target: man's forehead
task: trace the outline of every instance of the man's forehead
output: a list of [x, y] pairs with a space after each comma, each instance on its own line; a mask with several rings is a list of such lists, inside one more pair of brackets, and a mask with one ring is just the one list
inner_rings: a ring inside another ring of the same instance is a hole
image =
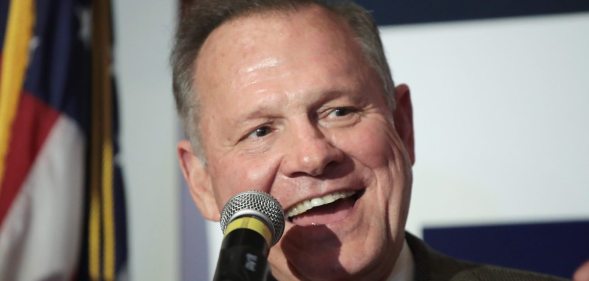
[[[339, 46], [348, 45], [352, 39], [352, 34], [346, 23], [333, 13], [320, 6], [313, 5], [285, 11], [267, 11], [239, 16], [224, 23], [213, 31], [205, 41], [196, 60], [195, 71], [198, 80], [210, 81], [211, 77], [204, 77], [215, 73], [201, 71], [205, 69], [210, 70], [210, 65], [215, 65], [217, 69], [234, 67], [233, 63], [243, 66], [244, 62], [249, 61], [264, 62], [268, 64], [276, 63], [271, 57], [266, 57], [272, 52], [289, 51], [285, 46], [304, 40], [316, 42], [317, 45], [333, 45], [334, 50]], [[240, 70], [236, 69], [227, 69], [231, 73], [238, 75]], [[249, 67], [257, 67], [253, 65]]]
[[315, 5], [310, 5], [295, 9], [285, 10], [274, 10], [254, 12], [239, 16], [228, 21], [222, 24], [214, 30], [205, 41], [197, 57], [197, 61], [203, 59], [202, 57], [207, 55], [220, 56], [227, 56], [227, 52], [231, 50], [236, 51], [241, 51], [247, 54], [252, 52], [261, 42], [268, 43], [279, 43], [280, 40], [291, 39], [303, 40], [314, 32], [328, 31], [333, 34], [338, 34], [347, 36], [351, 34], [345, 22], [332, 12], [323, 7]]

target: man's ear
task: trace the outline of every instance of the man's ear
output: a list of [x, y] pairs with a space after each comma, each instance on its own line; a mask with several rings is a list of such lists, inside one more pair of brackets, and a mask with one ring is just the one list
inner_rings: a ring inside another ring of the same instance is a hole
[[396, 130], [399, 135], [405, 146], [412, 164], [416, 163], [415, 162], [414, 138], [412, 106], [409, 87], [405, 84], [399, 84], [395, 89], [395, 93], [396, 107], [393, 115]]
[[219, 221], [220, 217], [219, 209], [216, 203], [211, 181], [210, 177], [202, 160], [197, 157], [193, 151], [190, 142], [187, 140], [181, 140], [177, 146], [177, 150], [180, 167], [193, 199], [197, 207], [205, 219], [216, 221]]

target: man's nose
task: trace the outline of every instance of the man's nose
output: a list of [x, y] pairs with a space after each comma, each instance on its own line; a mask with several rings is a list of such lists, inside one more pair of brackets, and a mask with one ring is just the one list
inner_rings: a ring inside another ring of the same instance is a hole
[[344, 159], [344, 152], [334, 144], [331, 136], [322, 131], [318, 127], [311, 124], [306, 124], [297, 127], [289, 134], [285, 149], [286, 151], [281, 168], [284, 174], [290, 177], [294, 177], [304, 175], [315, 176], [319, 176], [325, 173], [328, 169]]

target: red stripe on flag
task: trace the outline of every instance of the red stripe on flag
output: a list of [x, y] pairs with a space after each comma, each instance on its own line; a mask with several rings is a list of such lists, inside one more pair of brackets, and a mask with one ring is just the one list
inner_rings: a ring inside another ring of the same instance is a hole
[[0, 227], [14, 199], [19, 192], [28, 173], [54, 124], [59, 116], [59, 112], [45, 104], [42, 100], [24, 91], [20, 96], [20, 100], [14, 122], [12, 125], [10, 142], [7, 154], [5, 160], [5, 169], [4, 180], [0, 192]]

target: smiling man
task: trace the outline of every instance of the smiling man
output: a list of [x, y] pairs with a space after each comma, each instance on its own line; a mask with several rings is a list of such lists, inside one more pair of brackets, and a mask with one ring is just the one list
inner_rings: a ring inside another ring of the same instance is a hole
[[405, 224], [409, 207], [414, 156], [411, 102], [407, 85], [394, 86], [376, 27], [368, 13], [351, 3], [330, 4], [289, 0], [200, 0], [183, 18], [178, 31], [172, 58], [175, 97], [189, 140], [179, 142], [178, 153], [182, 170], [197, 206], [206, 219], [219, 220], [220, 210], [231, 197], [240, 192], [255, 189], [269, 193], [281, 203], [288, 217], [283, 238], [270, 250], [269, 260], [272, 274], [278, 280], [550, 280], [536, 275], [455, 261], [432, 252], [419, 240], [405, 233]]

